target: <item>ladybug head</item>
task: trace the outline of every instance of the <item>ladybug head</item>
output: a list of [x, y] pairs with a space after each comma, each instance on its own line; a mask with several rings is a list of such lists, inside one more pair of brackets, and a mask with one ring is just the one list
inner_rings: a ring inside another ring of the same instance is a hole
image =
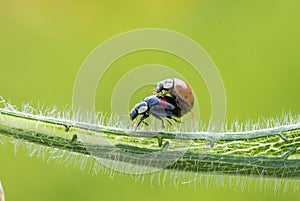
[[130, 120], [132, 121], [140, 114], [142, 114], [146, 112], [147, 110], [148, 112], [148, 104], [145, 102], [143, 101], [135, 105], [133, 109], [131, 110], [130, 115]]
[[166, 79], [156, 84], [156, 93], [159, 93], [163, 91], [164, 90], [171, 90], [174, 86], [174, 80], [171, 78], [167, 79]]
[[162, 83], [158, 83], [157, 85], [156, 83], [156, 91], [157, 93], [162, 92], [163, 88], [164, 90], [164, 85]]

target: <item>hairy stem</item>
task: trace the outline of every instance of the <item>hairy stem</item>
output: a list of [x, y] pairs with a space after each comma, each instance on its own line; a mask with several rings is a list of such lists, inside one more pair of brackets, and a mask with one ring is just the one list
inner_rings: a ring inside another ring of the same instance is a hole
[[0, 109], [0, 134], [11, 138], [20, 139], [24, 141], [80, 154], [89, 155], [98, 159], [103, 159], [116, 160], [130, 164], [136, 164], [151, 167], [170, 169], [177, 171], [189, 171], [222, 174], [254, 176], [261, 176], [279, 178], [300, 178], [300, 124], [294, 124], [253, 131], [216, 133], [210, 132], [191, 132], [139, 131], [135, 132], [132, 130], [92, 124], [30, 114], [8, 109]]

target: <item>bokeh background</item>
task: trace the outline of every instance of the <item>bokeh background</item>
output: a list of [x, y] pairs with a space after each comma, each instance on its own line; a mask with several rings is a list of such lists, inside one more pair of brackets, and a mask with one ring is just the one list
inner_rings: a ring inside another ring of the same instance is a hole
[[[300, 58], [299, 54], [300, 40], [300, 22], [299, 1], [293, 0], [238, 1], [232, 0], [226, 1], [210, 0], [188, 1], [170, 0], [160, 1], [156, 0], [84, 1], [47, 1], [43, 0], [11, 1], [0, 0], [0, 95], [16, 106], [29, 102], [34, 106], [41, 104], [62, 108], [66, 105], [71, 105], [73, 86], [81, 64], [90, 52], [100, 43], [113, 36], [132, 29], [153, 27], [173, 30], [191, 37], [207, 51], [217, 65], [225, 85], [227, 97], [227, 117], [229, 122], [238, 119], [242, 121], [249, 119], [255, 119], [261, 116], [267, 118], [281, 115], [283, 111], [299, 114]], [[44, 200], [73, 200], [133, 200], [232, 200], [300, 200], [300, 192], [293, 192], [292, 186], [288, 194], [274, 193], [271, 189], [265, 192], [252, 189], [242, 192], [233, 186], [227, 186], [223, 188], [211, 186], [205, 191], [198, 189], [183, 187], [176, 189], [171, 185], [161, 186], [146, 178], [144, 182], [135, 182], [132, 178], [116, 174], [112, 180], [108, 174], [102, 173], [96, 176], [73, 167], [67, 168], [54, 162], [48, 163], [38, 158], [30, 158], [21, 148], [15, 155], [13, 144], [0, 144], [0, 177], [6, 192], [7, 200]], [[181, 68], [179, 59], [163, 53], [145, 51], [125, 58], [115, 65], [133, 67], [138, 64], [158, 63]], [[101, 102], [106, 99], [102, 92], [96, 95], [96, 109], [110, 113], [110, 108]], [[203, 91], [201, 110], [204, 118], [209, 118], [209, 99]], [[135, 95], [131, 104], [139, 101], [141, 95]], [[111, 70], [105, 78], [109, 80], [114, 74]], [[204, 92], [206, 87], [200, 87]]]

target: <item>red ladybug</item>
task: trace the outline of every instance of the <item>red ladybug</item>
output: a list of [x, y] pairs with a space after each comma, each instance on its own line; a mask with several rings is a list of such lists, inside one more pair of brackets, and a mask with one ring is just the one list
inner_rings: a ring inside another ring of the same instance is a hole
[[181, 114], [182, 116], [191, 111], [194, 105], [194, 95], [189, 85], [185, 82], [184, 81], [177, 78], [170, 78], [161, 81], [156, 84], [156, 93], [159, 93], [165, 95], [163, 96], [169, 95], [175, 98], [178, 106], [181, 110]]

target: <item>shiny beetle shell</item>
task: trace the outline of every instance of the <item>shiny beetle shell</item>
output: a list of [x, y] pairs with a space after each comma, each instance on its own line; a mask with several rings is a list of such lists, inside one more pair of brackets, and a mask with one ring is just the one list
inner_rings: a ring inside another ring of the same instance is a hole
[[191, 111], [194, 105], [194, 95], [189, 85], [185, 82], [184, 81], [177, 78], [170, 78], [161, 81], [156, 84], [156, 91], [157, 93], [170, 94], [170, 95], [175, 97], [177, 100], [178, 105], [181, 110], [182, 115], [183, 115]]

